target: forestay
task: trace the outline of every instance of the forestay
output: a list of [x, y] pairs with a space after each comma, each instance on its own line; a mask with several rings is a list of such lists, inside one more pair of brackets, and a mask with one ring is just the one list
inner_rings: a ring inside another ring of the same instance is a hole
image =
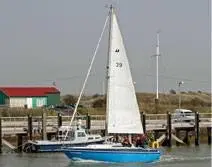
[[116, 16], [112, 8], [111, 19], [110, 35], [109, 58], [109, 64], [108, 77], [107, 100], [107, 132], [110, 133], [136, 134], [143, 134], [143, 129], [140, 117], [139, 107], [138, 106], [133, 82], [126, 52], [121, 34]]

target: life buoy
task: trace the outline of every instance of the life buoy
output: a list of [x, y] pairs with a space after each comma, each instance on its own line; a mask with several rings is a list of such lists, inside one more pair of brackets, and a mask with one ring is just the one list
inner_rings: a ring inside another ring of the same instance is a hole
[[154, 141], [152, 144], [152, 148], [159, 148], [159, 142], [158, 141]]

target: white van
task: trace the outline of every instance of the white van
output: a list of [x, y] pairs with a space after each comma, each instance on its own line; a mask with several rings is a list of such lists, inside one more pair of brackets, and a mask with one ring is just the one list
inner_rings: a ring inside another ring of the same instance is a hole
[[195, 120], [195, 113], [190, 110], [184, 109], [176, 109], [173, 115], [173, 121], [176, 122], [194, 122]]

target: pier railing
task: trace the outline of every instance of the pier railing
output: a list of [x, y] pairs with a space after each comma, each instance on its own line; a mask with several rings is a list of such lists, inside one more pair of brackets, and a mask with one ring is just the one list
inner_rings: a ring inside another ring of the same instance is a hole
[[[2, 124], [3, 134], [15, 134], [21, 132], [27, 131], [28, 127], [28, 117], [2, 117]], [[167, 123], [167, 114], [145, 114], [146, 116], [146, 125], [150, 127], [164, 127]], [[105, 115], [91, 115], [90, 118], [90, 126], [92, 130], [101, 130], [105, 129]], [[47, 116], [46, 121], [47, 131], [55, 131], [58, 126], [58, 116]], [[41, 131], [42, 127], [42, 116], [34, 116], [33, 115], [32, 120], [33, 131], [37, 131], [35, 132]], [[199, 117], [202, 125], [211, 124], [212, 120], [212, 113], [199, 113]], [[87, 115], [83, 115], [81, 116], [77, 116], [72, 126], [76, 126], [78, 120], [80, 119], [82, 123], [82, 126], [86, 127]], [[66, 126], [70, 124], [71, 116], [62, 116], [62, 125]]]
[[[1, 117], [3, 122], [7, 122], [11, 124], [13, 124], [17, 122], [23, 122], [27, 124], [28, 117], [26, 116], [22, 117]], [[146, 116], [146, 120], [166, 120], [167, 118], [167, 114], [145, 114]], [[212, 117], [212, 113], [199, 113], [200, 118], [201, 120], [210, 121], [210, 120]], [[105, 115], [91, 115], [91, 120], [105, 120]], [[47, 116], [47, 120], [52, 121], [57, 121], [57, 117], [59, 116]], [[42, 116], [33, 116], [33, 118], [34, 122], [38, 122], [42, 120]], [[76, 119], [76, 120], [80, 119], [82, 120], [86, 120], [87, 118], [86, 114], [81, 116], [77, 116]], [[62, 120], [65, 121], [69, 121], [71, 120], [71, 116], [62, 116]]]

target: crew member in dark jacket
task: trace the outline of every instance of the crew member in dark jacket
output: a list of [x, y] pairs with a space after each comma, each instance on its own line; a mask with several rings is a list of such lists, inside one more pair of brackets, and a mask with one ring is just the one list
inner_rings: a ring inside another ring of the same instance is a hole
[[129, 141], [128, 137], [125, 136], [123, 141], [122, 144], [124, 147], [131, 147], [131, 145]]

